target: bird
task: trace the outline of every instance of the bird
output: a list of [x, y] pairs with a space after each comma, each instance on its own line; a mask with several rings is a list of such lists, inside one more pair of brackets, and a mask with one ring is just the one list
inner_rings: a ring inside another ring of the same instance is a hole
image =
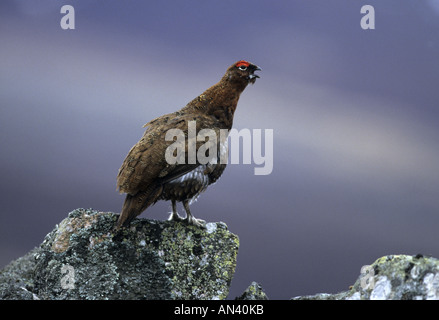
[[[221, 136], [221, 131], [229, 132], [232, 127], [234, 115], [241, 94], [248, 84], [254, 84], [259, 75], [254, 72], [262, 69], [258, 66], [245, 60], [240, 60], [229, 66], [220, 80], [188, 103], [178, 111], [160, 116], [144, 125], [145, 131], [141, 139], [131, 148], [118, 171], [117, 180], [117, 189], [121, 194], [126, 192], [126, 197], [116, 224], [116, 230], [129, 226], [133, 219], [159, 200], [172, 201], [172, 212], [168, 219], [172, 221], [185, 221], [189, 225], [205, 228], [206, 221], [194, 217], [191, 212], [189, 206], [210, 185], [216, 182], [224, 172], [227, 164], [220, 160], [227, 152], [227, 142]], [[210, 161], [206, 163], [198, 160], [194, 161], [188, 161], [190, 144], [199, 150], [205, 141], [189, 141], [189, 125], [192, 120], [197, 133], [204, 129], [209, 129], [216, 134], [217, 151], [210, 156]], [[184, 161], [173, 162], [167, 161], [166, 152], [175, 139], [168, 141], [165, 136], [170, 129], [181, 130], [186, 140], [182, 146], [185, 156]], [[177, 202], [182, 202], [186, 215], [185, 219], [180, 216], [177, 211]]]

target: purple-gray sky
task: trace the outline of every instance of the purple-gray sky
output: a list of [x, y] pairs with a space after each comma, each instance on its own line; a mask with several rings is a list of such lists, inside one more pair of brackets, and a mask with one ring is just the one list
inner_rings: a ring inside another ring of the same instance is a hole
[[[195, 216], [210, 221], [224, 221], [240, 239], [241, 245], [230, 297], [238, 295], [253, 281], [260, 282], [271, 299], [285, 299], [299, 295], [346, 290], [356, 279], [361, 267], [386, 254], [428, 254], [439, 257], [439, 0], [386, 0], [242, 1], [40, 0], [1, 0], [0, 6], [0, 169], [2, 180], [0, 187], [0, 267], [41, 243], [45, 235], [73, 209], [80, 207], [119, 212], [124, 198], [115, 191], [117, 171], [128, 151], [143, 133], [142, 125], [157, 116], [175, 111], [220, 79], [228, 66], [240, 59], [246, 59], [262, 67], [261, 78], [242, 94], [235, 117], [234, 128], [274, 129], [274, 169], [271, 175], [254, 176], [254, 165], [229, 165], [219, 182], [208, 189], [192, 207]], [[60, 9], [63, 4], [73, 5], [76, 15], [76, 30], [62, 30]], [[365, 3], [375, 7], [375, 30], [362, 30], [360, 9]], [[162, 201], [140, 216], [157, 219], [166, 219], [171, 205]]]

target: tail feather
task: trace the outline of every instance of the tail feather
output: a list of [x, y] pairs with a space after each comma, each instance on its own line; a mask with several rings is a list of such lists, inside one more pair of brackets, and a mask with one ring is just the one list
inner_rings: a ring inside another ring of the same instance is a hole
[[139, 215], [151, 205], [155, 203], [158, 199], [161, 193], [162, 189], [161, 187], [159, 188], [155, 188], [154, 192], [146, 191], [140, 191], [134, 195], [127, 194], [123, 205], [121, 213], [119, 216], [116, 227], [118, 231], [121, 227], [125, 227], [129, 225], [133, 219]]
[[134, 195], [127, 194], [123, 205], [121, 213], [119, 216], [117, 223], [116, 229], [120, 229], [121, 227], [129, 225], [129, 224], [136, 216], [140, 214], [138, 206], [136, 206], [136, 202], [135, 199], [137, 195], [137, 194], [133, 196]]

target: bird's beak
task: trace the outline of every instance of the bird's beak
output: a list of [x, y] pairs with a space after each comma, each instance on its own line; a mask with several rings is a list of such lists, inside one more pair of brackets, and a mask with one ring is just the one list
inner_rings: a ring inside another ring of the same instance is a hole
[[254, 66], [254, 70], [253, 71], [249, 76], [248, 75], [248, 80], [253, 84], [256, 80], [256, 78], [260, 78], [260, 76], [256, 74], [252, 73], [254, 72], [257, 71], [261, 71], [262, 69], [260, 67], [256, 66]]
[[[262, 69], [260, 67], [256, 66], [255, 67], [254, 71], [261, 71]], [[259, 78], [260, 78], [259, 75], [257, 75], [253, 74], [254, 77]]]

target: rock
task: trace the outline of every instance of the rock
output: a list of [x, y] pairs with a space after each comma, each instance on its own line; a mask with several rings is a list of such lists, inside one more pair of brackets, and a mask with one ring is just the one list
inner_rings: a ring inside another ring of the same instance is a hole
[[40, 247], [9, 265], [0, 274], [0, 289], [9, 284], [14, 283], [9, 291], [0, 291], [0, 298], [5, 299], [226, 299], [235, 269], [237, 253], [239, 245], [238, 237], [228, 231], [224, 223], [208, 223], [206, 230], [181, 223], [143, 219], [135, 219], [129, 229], [125, 229], [115, 235], [112, 229], [118, 216], [112, 213], [106, 213], [93, 210], [77, 209], [72, 212], [51, 232], [47, 235]]
[[268, 300], [268, 296], [265, 293], [262, 287], [259, 283], [255, 282], [252, 282], [250, 286], [246, 289], [242, 295], [234, 299], [237, 300]]
[[293, 298], [293, 300], [439, 300], [439, 260], [435, 258], [418, 255], [414, 256], [404, 255], [389, 255], [378, 259], [371, 266], [362, 266], [360, 276], [350, 290], [336, 294], [319, 294], [311, 296], [302, 296]]
[[[135, 219], [130, 227], [114, 235], [113, 228], [118, 216], [113, 213], [98, 212], [94, 210], [76, 209], [47, 235], [41, 245], [22, 257], [12, 262], [0, 271], [0, 299], [32, 300], [43, 299], [226, 299], [235, 269], [239, 242], [237, 236], [229, 232], [225, 223], [207, 223], [206, 230], [176, 222]], [[292, 298], [294, 300], [398, 300], [439, 299], [439, 260], [429, 256], [390, 255], [380, 258], [370, 265], [361, 267], [361, 273], [354, 285], [346, 291], [334, 294], [323, 293]], [[268, 298], [259, 283], [253, 282], [237, 300], [264, 300]]]
[[35, 261], [34, 256], [37, 251], [38, 253], [39, 248], [35, 248], [24, 256], [12, 262], [0, 271], [0, 299], [15, 300], [37, 300], [38, 298], [35, 294], [31, 292], [33, 289], [33, 273], [35, 266]]

